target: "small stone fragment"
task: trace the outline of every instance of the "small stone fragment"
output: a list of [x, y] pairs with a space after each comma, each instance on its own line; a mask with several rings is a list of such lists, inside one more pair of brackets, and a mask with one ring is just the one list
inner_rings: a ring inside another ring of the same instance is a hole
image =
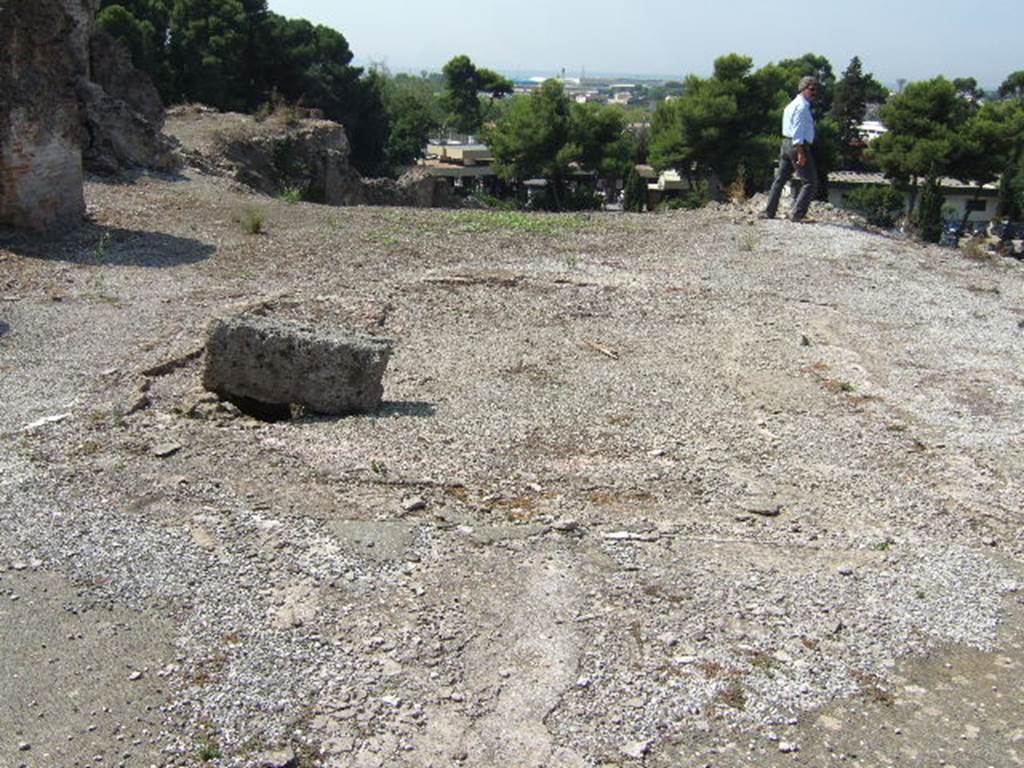
[[847, 576], [853, 575], [854, 570], [851, 566], [845, 565], [847, 566], [842, 566], [838, 568], [838, 572], [840, 575]]
[[41, 418], [25, 426], [22, 431], [31, 431], [47, 425], [61, 422], [70, 417], [70, 412]]
[[151, 449], [154, 456], [161, 458], [166, 458], [176, 453], [182, 449], [182, 444], [175, 442], [168, 442], [166, 443], [158, 444]]
[[657, 533], [639, 533], [631, 531], [615, 531], [611, 532], [606, 532], [601, 535], [603, 539], [611, 541], [628, 541], [651, 542], [658, 541], [660, 537]]
[[782, 741], [778, 743], [778, 752], [785, 753], [795, 753], [800, 751], [800, 747], [796, 744], [790, 742]]
[[842, 730], [842, 722], [837, 718], [827, 715], [820, 715], [817, 721], [818, 725], [830, 731], [835, 732]]
[[641, 759], [646, 755], [650, 747], [650, 742], [646, 741], [635, 741], [633, 742], [628, 742], [620, 746], [620, 751], [626, 756], [635, 759]]
[[143, 677], [143, 673], [140, 671], [133, 671], [128, 677], [129, 681], [135, 681], [139, 680]]
[[296, 768], [298, 764], [295, 754], [290, 747], [281, 749], [263, 752], [256, 756], [253, 763], [254, 768]]
[[402, 509], [407, 512], [411, 512], [421, 510], [427, 508], [427, 501], [421, 497], [417, 496], [403, 499], [402, 504]]
[[740, 502], [739, 506], [743, 510], [750, 513], [765, 517], [775, 517], [780, 514], [782, 506], [780, 502], [769, 496], [750, 496]]

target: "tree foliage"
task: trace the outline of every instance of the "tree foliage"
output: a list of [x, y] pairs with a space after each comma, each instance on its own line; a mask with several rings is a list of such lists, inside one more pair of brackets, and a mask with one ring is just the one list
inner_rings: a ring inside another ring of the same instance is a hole
[[495, 170], [499, 177], [507, 181], [523, 181], [537, 176], [548, 180], [552, 187], [555, 207], [562, 207], [565, 196], [570, 163], [578, 153], [578, 147], [571, 145], [571, 115], [570, 104], [560, 83], [549, 79], [528, 96], [517, 98], [512, 101], [502, 120], [486, 132], [486, 139], [493, 153]]
[[445, 86], [443, 99], [448, 113], [448, 121], [451, 128], [458, 133], [467, 134], [477, 133], [484, 123], [490, 101], [482, 102], [479, 97], [480, 92], [487, 92], [491, 99], [499, 99], [513, 91], [512, 82], [489, 69], [477, 68], [467, 55], [460, 55], [451, 59], [443, 68]]
[[1009, 74], [998, 89], [998, 94], [1000, 98], [1006, 99], [1010, 98], [1020, 100], [1024, 100], [1024, 70], [1019, 70]]
[[889, 130], [872, 144], [871, 155], [887, 175], [899, 183], [914, 186], [917, 180], [930, 174], [947, 175], [955, 171], [963, 150], [962, 130], [970, 116], [970, 106], [958, 94], [953, 84], [943, 77], [911, 84], [881, 108], [880, 115]]
[[868, 104], [884, 100], [887, 92], [877, 82], [870, 73], [864, 73], [860, 59], [855, 56], [851, 60], [840, 80], [836, 82], [829, 117], [834, 121], [837, 136], [836, 149], [837, 162], [844, 168], [859, 168], [862, 164], [862, 152], [864, 143], [859, 128], [865, 117]]
[[104, 1], [96, 17], [98, 28], [118, 39], [126, 46], [136, 67], [149, 74], [165, 99], [174, 77], [166, 58], [167, 49], [166, 42], [169, 34], [170, 10], [167, 3], [162, 0], [117, 0], [117, 2]]
[[943, 219], [942, 211], [944, 200], [941, 190], [939, 178], [933, 173], [928, 175], [923, 183], [919, 206], [912, 216], [920, 237], [924, 242], [937, 243], [941, 240]]
[[644, 178], [642, 178], [634, 166], [630, 170], [625, 179], [623, 197], [623, 208], [625, 211], [638, 213], [643, 212], [646, 204], [647, 196], [647, 184]]
[[632, 166], [633, 143], [631, 134], [626, 130], [626, 114], [620, 109], [593, 103], [579, 104], [573, 103], [570, 107], [571, 143], [579, 149], [575, 160], [582, 169], [595, 172], [599, 177], [608, 179], [623, 178]]
[[1024, 101], [1006, 100], [985, 103], [969, 122], [965, 131], [965, 140], [967, 144], [967, 160], [970, 165], [971, 178], [980, 184], [992, 182], [998, 178], [1000, 183], [999, 214], [1009, 218], [1020, 219], [1024, 210]]
[[1024, 218], [1024, 165], [1020, 161], [1006, 166], [1000, 180], [998, 203], [999, 208], [998, 214], [1008, 219], [1018, 221]]
[[772, 174], [772, 163], [778, 152], [781, 116], [786, 104], [794, 97], [800, 78], [806, 75], [817, 76], [822, 85], [815, 109], [818, 118], [815, 148], [820, 175], [824, 177], [834, 162], [836, 130], [823, 117], [830, 103], [831, 84], [835, 81], [831, 66], [825, 57], [810, 53], [801, 57], [770, 64], [754, 72], [750, 57], [732, 54], [716, 59], [711, 77], [703, 78], [692, 75], [686, 78], [682, 97], [658, 105], [652, 119], [650, 157], [652, 164], [661, 169], [674, 167], [694, 183], [708, 179], [713, 192], [736, 178], [740, 166], [744, 167], [747, 193], [766, 186]]
[[389, 130], [385, 152], [388, 163], [394, 167], [412, 164], [421, 155], [429, 137], [443, 125], [445, 117], [440, 101], [440, 86], [438, 81], [425, 74], [417, 76], [401, 73], [392, 77], [384, 71], [383, 97], [389, 124]]
[[904, 194], [889, 185], [872, 185], [854, 189], [849, 194], [846, 203], [849, 208], [862, 214], [868, 222], [876, 226], [892, 228], [905, 211], [906, 200]]
[[549, 79], [530, 95], [513, 98], [501, 119], [485, 130], [485, 137], [493, 152], [495, 172], [505, 181], [522, 181], [537, 177], [547, 179], [552, 206], [558, 209], [573, 207], [570, 198], [569, 180], [577, 170], [611, 178], [624, 175], [629, 167], [632, 150], [622, 111], [608, 106], [571, 103], [560, 83]]
[[932, 80], [911, 84], [882, 109], [881, 116], [890, 130], [872, 144], [871, 153], [887, 175], [899, 184], [916, 191], [918, 179], [926, 179], [922, 192], [917, 217], [922, 238], [936, 237], [934, 218], [942, 216], [938, 179], [945, 176], [972, 182], [979, 188], [1003, 176], [1005, 207], [1013, 208], [1013, 179], [1018, 176], [1024, 145], [1024, 104], [1014, 100], [987, 103], [978, 108], [963, 96], [963, 87], [940, 77]]
[[860, 59], [854, 55], [841, 79], [836, 85], [831, 114], [839, 126], [844, 156], [849, 158], [848, 149], [860, 143], [859, 125], [863, 122], [867, 106], [864, 88], [864, 77]]
[[693, 75], [686, 78], [683, 97], [658, 104], [652, 119], [649, 159], [658, 169], [675, 168], [693, 181], [712, 178], [718, 187], [732, 180], [741, 164], [749, 168], [767, 168], [773, 151], [772, 133], [767, 130], [768, 118], [763, 84], [751, 75], [752, 61], [749, 57], [731, 54], [716, 60], [712, 77], [703, 78]]
[[979, 102], [984, 96], [984, 92], [979, 86], [975, 77], [963, 77], [961, 78], [954, 78], [952, 82], [955, 90], [959, 96], [973, 103]]
[[249, 45], [258, 29], [264, 9], [250, 5], [251, 15], [240, 0], [193, 0], [189, 3], [178, 0], [171, 8], [171, 31], [168, 54], [174, 77], [172, 101], [199, 101], [222, 109], [243, 110], [254, 108], [260, 95], [249, 84], [252, 59], [246, 55]]

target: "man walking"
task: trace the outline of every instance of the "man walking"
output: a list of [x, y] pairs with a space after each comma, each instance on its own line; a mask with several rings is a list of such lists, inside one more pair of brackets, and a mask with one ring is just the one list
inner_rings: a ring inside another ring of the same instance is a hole
[[782, 120], [782, 132], [783, 136], [778, 167], [774, 178], [764, 216], [768, 218], [775, 217], [782, 191], [785, 185], [795, 174], [802, 184], [790, 212], [790, 219], [795, 222], [804, 221], [811, 201], [817, 191], [817, 174], [812, 147], [815, 136], [815, 127], [811, 106], [817, 95], [819, 85], [816, 78], [808, 76], [801, 79], [798, 94], [785, 108]]

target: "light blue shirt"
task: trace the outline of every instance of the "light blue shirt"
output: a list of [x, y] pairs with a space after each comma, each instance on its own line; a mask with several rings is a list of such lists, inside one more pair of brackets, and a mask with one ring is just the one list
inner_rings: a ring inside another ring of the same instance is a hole
[[810, 101], [800, 93], [787, 106], [784, 111], [782, 121], [782, 133], [784, 137], [792, 139], [793, 144], [812, 144], [815, 137], [815, 126]]

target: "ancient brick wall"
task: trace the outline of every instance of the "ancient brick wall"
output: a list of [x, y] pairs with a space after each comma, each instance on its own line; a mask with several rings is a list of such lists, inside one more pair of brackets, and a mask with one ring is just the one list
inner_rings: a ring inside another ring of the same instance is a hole
[[90, 0], [0, 0], [0, 179], [0, 225], [43, 231], [79, 224], [84, 210], [79, 107], [75, 89], [76, 80], [87, 73]]

